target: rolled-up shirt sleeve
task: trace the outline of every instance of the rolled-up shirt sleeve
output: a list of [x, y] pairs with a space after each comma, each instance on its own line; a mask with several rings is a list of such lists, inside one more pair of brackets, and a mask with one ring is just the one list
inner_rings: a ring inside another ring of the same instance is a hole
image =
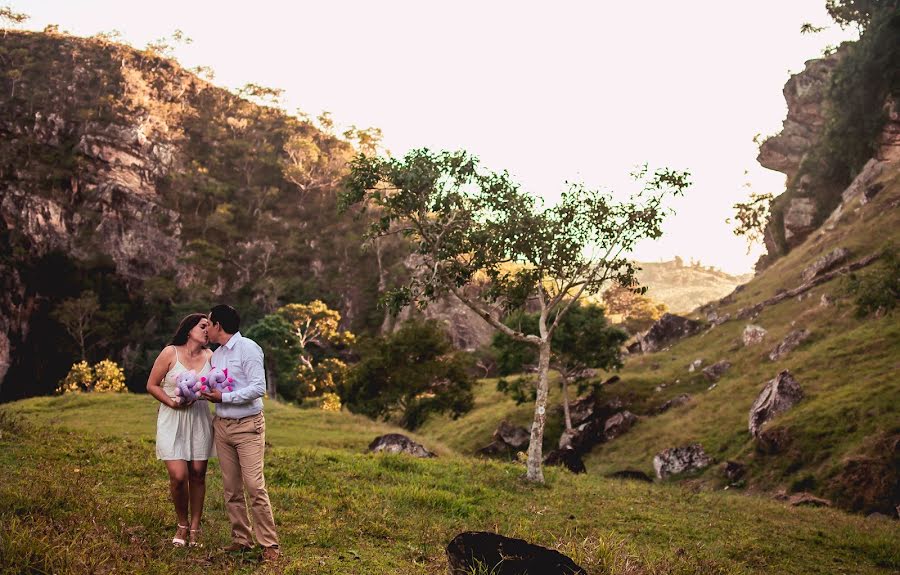
[[223, 393], [222, 398], [223, 403], [236, 404], [250, 403], [266, 394], [266, 386], [263, 351], [257, 345], [243, 347], [241, 351], [241, 368], [247, 380], [247, 386], [237, 390]]

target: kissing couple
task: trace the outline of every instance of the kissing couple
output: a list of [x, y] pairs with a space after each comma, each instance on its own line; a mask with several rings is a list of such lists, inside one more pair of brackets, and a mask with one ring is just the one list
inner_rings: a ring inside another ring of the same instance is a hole
[[[172, 544], [176, 546], [202, 546], [201, 523], [206, 490], [205, 479], [209, 459], [218, 456], [222, 476], [225, 507], [231, 526], [231, 544], [223, 549], [227, 552], [243, 552], [253, 549], [253, 538], [262, 548], [262, 561], [275, 561], [280, 555], [279, 542], [263, 472], [265, 441], [265, 423], [262, 398], [266, 390], [263, 352], [259, 345], [240, 334], [240, 316], [233, 307], [222, 304], [212, 308], [208, 314], [192, 313], [181, 321], [172, 339], [155, 360], [147, 382], [147, 391], [160, 403], [157, 420], [156, 455], [166, 465], [177, 522]], [[201, 378], [214, 368], [227, 369], [233, 390], [224, 392], [207, 388], [195, 400], [186, 400], [176, 393], [178, 376], [192, 370]], [[219, 344], [215, 352], [208, 350], [209, 343]], [[216, 404], [214, 417], [210, 411], [209, 402]], [[252, 527], [245, 499], [245, 491], [249, 503]]]

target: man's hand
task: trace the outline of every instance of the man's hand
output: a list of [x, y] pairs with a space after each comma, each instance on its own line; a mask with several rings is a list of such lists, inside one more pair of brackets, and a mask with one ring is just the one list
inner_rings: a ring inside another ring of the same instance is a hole
[[205, 399], [214, 403], [222, 403], [222, 393], [217, 390], [212, 390], [210, 391], [202, 391], [201, 396]]

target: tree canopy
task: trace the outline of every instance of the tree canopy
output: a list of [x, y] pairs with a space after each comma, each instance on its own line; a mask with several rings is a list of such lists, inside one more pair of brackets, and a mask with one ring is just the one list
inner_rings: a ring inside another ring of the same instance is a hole
[[[634, 175], [643, 185], [641, 192], [623, 202], [615, 201], [610, 193], [571, 183], [555, 204], [546, 206], [536, 197], [523, 192], [506, 172], [494, 172], [480, 168], [477, 158], [465, 152], [435, 152], [420, 148], [399, 159], [358, 155], [352, 162], [341, 199], [344, 209], [354, 206], [372, 209], [376, 216], [369, 237], [397, 234], [404, 236], [418, 255], [419, 268], [408, 283], [388, 293], [384, 301], [395, 312], [416, 301], [419, 305], [451, 293], [498, 330], [515, 340], [537, 345], [539, 352], [539, 380], [528, 460], [528, 480], [543, 482], [541, 448], [545, 420], [551, 338], [568, 310], [585, 293], [596, 293], [609, 280], [633, 286], [635, 266], [627, 257], [639, 240], [661, 236], [661, 222], [668, 212], [662, 204], [666, 196], [682, 193], [689, 185], [689, 173], [664, 168], [651, 172], [645, 167]], [[501, 323], [496, 309], [518, 309], [530, 300], [540, 308], [537, 334], [524, 333]]]

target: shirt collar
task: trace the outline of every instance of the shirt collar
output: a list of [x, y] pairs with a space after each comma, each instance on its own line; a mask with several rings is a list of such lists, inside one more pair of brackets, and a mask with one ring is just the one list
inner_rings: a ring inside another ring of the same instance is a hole
[[234, 334], [231, 337], [224, 345], [226, 347], [230, 350], [234, 348], [235, 344], [243, 337], [239, 331]]

